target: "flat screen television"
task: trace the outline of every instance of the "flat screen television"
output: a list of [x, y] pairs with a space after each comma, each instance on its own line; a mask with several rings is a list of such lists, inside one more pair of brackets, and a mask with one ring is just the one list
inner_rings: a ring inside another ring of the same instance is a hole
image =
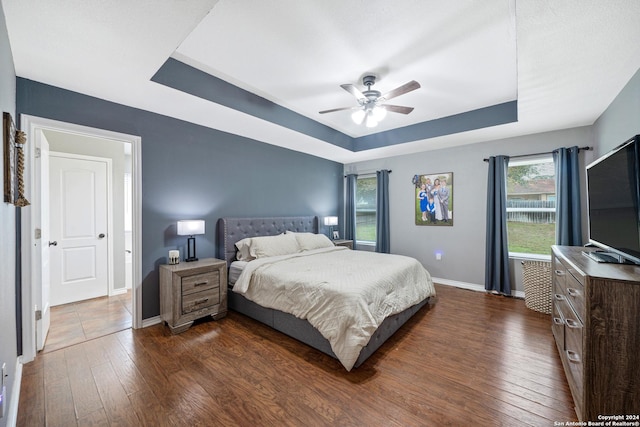
[[588, 165], [586, 169], [588, 204], [588, 220], [589, 242], [604, 250], [595, 256], [597, 260], [607, 262], [622, 262], [629, 261], [640, 264], [640, 208], [639, 204], [640, 178], [640, 135], [637, 135]]

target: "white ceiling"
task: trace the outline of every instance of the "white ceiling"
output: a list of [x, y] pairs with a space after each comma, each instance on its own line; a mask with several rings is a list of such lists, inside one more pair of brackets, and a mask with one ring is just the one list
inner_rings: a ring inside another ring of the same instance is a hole
[[[458, 0], [446, 3], [439, 0], [274, 0], [269, 2], [258, 0], [109, 0], [2, 0], [16, 71], [18, 76], [334, 160], [344, 163], [592, 124], [640, 67], [640, 0]], [[373, 88], [385, 92], [414, 79], [423, 87], [389, 102], [416, 108], [409, 116], [391, 113], [373, 132], [392, 129], [518, 99], [518, 122], [361, 152], [353, 152], [269, 122], [159, 84], [149, 80], [170, 56], [355, 138], [373, 131], [351, 123], [348, 111], [319, 115], [319, 110], [356, 105], [354, 97], [339, 87], [346, 82], [360, 86], [362, 75], [371, 71], [380, 77]]]

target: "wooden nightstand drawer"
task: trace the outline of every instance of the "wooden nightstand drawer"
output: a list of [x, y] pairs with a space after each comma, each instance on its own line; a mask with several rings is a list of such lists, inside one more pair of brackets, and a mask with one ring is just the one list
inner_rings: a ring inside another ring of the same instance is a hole
[[182, 278], [182, 290], [183, 296], [194, 292], [198, 292], [215, 287], [219, 287], [220, 279], [218, 271], [214, 271], [195, 275], [191, 276], [187, 276]]
[[189, 294], [182, 296], [182, 313], [186, 314], [213, 306], [220, 302], [219, 287]]

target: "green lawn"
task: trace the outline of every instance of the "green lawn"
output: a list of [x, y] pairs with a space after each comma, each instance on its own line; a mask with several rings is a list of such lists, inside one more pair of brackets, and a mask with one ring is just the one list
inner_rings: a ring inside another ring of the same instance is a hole
[[507, 222], [509, 245], [509, 251], [512, 252], [550, 255], [550, 246], [555, 243], [555, 224], [540, 224], [517, 222]]
[[376, 228], [375, 224], [361, 224], [357, 230], [356, 240], [363, 241], [371, 241], [376, 242]]

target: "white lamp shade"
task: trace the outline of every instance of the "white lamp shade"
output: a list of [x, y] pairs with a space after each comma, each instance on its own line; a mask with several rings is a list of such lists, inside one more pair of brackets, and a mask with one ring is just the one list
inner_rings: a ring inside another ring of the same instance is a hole
[[386, 109], [380, 106], [377, 106], [373, 108], [372, 113], [373, 116], [376, 121], [379, 122], [383, 120], [386, 117], [387, 111]]
[[336, 216], [327, 216], [329, 217], [324, 217], [324, 224], [327, 226], [334, 226], [338, 225], [338, 217]]
[[366, 116], [365, 124], [367, 128], [372, 128], [377, 126], [378, 124], [378, 122], [374, 116], [375, 115], [371, 112], [368, 112]]
[[364, 121], [366, 114], [366, 112], [362, 109], [358, 109], [352, 113], [351, 117], [354, 122], [355, 123], [359, 125]]
[[190, 235], [205, 234], [205, 220], [181, 220], [177, 222], [177, 235]]

